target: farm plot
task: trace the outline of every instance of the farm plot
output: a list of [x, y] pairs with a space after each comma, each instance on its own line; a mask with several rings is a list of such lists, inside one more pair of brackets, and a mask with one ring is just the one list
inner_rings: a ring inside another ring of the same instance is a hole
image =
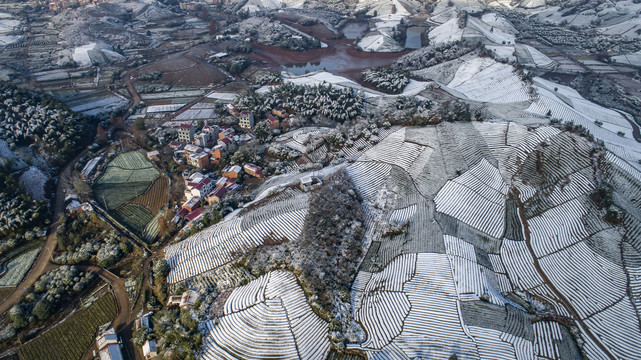
[[129, 202], [117, 208], [113, 212], [116, 217], [121, 221], [125, 223], [132, 228], [138, 233], [141, 233], [147, 224], [153, 220], [154, 216], [151, 212], [144, 207], [140, 205]]
[[505, 200], [508, 190], [507, 186], [498, 170], [484, 159], [467, 172], [453, 180], [447, 182], [434, 199], [437, 211], [447, 214], [483, 232], [496, 238], [502, 237], [505, 227]]
[[235, 289], [225, 303], [224, 315], [216, 321], [210, 321], [206, 323], [209, 333], [204, 341], [202, 358], [209, 360], [218, 359], [325, 359], [329, 351], [328, 324], [314, 313], [307, 302], [304, 294], [293, 274], [283, 271], [274, 271], [262, 276], [246, 285]]
[[17, 286], [28, 271], [38, 255], [41, 248], [36, 248], [20, 255], [11, 260], [6, 264], [7, 270], [5, 274], [0, 279], [0, 287], [13, 287]]
[[530, 100], [530, 96], [528, 92], [528, 86], [515, 74], [512, 66], [499, 63], [489, 58], [475, 58], [462, 64], [457, 71], [455, 77], [447, 86], [462, 94], [466, 97], [472, 100], [484, 102], [499, 103], [506, 103], [526, 101]]
[[104, 173], [98, 180], [94, 186], [95, 198], [120, 221], [145, 238], [152, 239], [157, 235], [157, 221], [153, 224], [155, 217], [168, 200], [168, 190], [169, 182], [168, 178], [161, 176], [159, 172], [145, 157], [142, 153], [135, 151], [120, 154], [109, 163]]
[[153, 184], [145, 193], [131, 201], [131, 203], [143, 206], [147, 209], [153, 213], [158, 213], [164, 205], [168, 203], [169, 199], [168, 193], [169, 185], [169, 178], [162, 176], [157, 179]]
[[[360, 347], [368, 354], [368, 358], [381, 359], [410, 359], [420, 357], [445, 359], [455, 352], [460, 359], [475, 359], [479, 357], [475, 344], [465, 333], [460, 321], [455, 285], [450, 271], [450, 267], [447, 255], [431, 253], [418, 253], [416, 257], [415, 274], [404, 285], [402, 291], [406, 295], [410, 305], [409, 312], [403, 322], [402, 331], [394, 338], [392, 342], [379, 350]], [[389, 325], [385, 322], [376, 325], [384, 328]], [[392, 305], [401, 307], [400, 303]]]
[[[294, 191], [300, 195], [285, 196], [281, 200], [277, 201], [279, 212], [265, 211], [262, 206], [252, 207], [204, 230], [177, 244], [165, 248], [165, 256], [171, 267], [169, 278], [170, 284], [181, 282], [200, 274], [214, 269], [231, 261], [241, 252], [260, 245], [268, 238], [294, 240], [299, 239], [308, 211], [305, 194]], [[274, 199], [266, 198], [260, 202], [270, 203]], [[282, 195], [276, 193], [275, 198]]]
[[96, 301], [86, 309], [80, 312], [69, 319], [54, 327], [39, 337], [23, 345], [19, 352], [22, 359], [27, 360], [38, 360], [42, 359], [61, 360], [80, 359], [84, 353], [94, 341], [97, 328], [102, 325], [114, 319], [117, 313], [115, 298], [109, 293]]

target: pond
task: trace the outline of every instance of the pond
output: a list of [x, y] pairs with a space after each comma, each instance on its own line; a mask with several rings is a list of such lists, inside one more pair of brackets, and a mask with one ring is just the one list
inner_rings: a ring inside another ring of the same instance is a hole
[[421, 26], [414, 26], [408, 28], [406, 34], [405, 48], [410, 49], [418, 49], [422, 47], [421, 35], [425, 32], [426, 28]]

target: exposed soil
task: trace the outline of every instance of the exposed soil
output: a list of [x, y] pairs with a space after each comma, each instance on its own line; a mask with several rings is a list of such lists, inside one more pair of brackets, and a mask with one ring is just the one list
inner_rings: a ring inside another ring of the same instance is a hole
[[189, 52], [171, 55], [163, 59], [145, 66], [134, 72], [134, 77], [138, 77], [145, 74], [157, 71], [162, 73], [161, 82], [174, 85], [200, 87], [209, 85], [213, 83], [220, 83], [228, 78], [219, 68], [200, 59]]

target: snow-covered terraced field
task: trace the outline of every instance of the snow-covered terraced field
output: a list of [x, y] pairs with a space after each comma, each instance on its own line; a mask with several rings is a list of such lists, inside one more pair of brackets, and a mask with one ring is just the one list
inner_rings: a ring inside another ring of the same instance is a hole
[[514, 73], [515, 69], [511, 66], [497, 62], [489, 58], [475, 58], [471, 60], [463, 63], [458, 69], [453, 80], [446, 86], [461, 93], [471, 100], [483, 102], [498, 103], [506, 103], [526, 101], [530, 100], [530, 96], [528, 92], [528, 86]]
[[[392, 359], [413, 358], [419, 357], [428, 358], [448, 358], [452, 353], [456, 353], [460, 359], [473, 359], [479, 357], [474, 343], [465, 333], [461, 325], [454, 282], [450, 272], [450, 266], [446, 254], [420, 253], [416, 257], [415, 275], [405, 285], [403, 290], [410, 302], [410, 310], [403, 324], [403, 329], [390, 345], [384, 347], [381, 351], [390, 351], [394, 348], [402, 353], [405, 357], [388, 357]], [[374, 356], [378, 351], [365, 349], [368, 354]], [[430, 292], [426, 297], [426, 290]]]
[[434, 199], [436, 210], [454, 217], [465, 223], [496, 238], [502, 237], [505, 227], [504, 221], [505, 215], [505, 200], [508, 190], [507, 186], [498, 170], [485, 159], [462, 175], [446, 183]]
[[405, 137], [406, 127], [394, 132], [386, 137], [374, 147], [364, 153], [359, 159], [359, 161], [376, 161], [399, 166], [407, 171], [413, 166], [416, 160], [427, 147], [415, 143], [405, 142]]
[[261, 245], [266, 238], [285, 238], [293, 241], [300, 236], [307, 213], [307, 207], [298, 206], [298, 209], [265, 218], [258, 217], [260, 221], [255, 219], [248, 224], [243, 222], [244, 218], [236, 216], [225, 220], [202, 231], [179, 243], [170, 246], [165, 249], [165, 256], [171, 267], [171, 271], [167, 281], [171, 283], [181, 282], [199, 274], [213, 269], [233, 260], [236, 255], [244, 250]]
[[203, 343], [202, 358], [209, 360], [232, 359], [297, 359], [324, 360], [329, 350], [328, 324], [314, 313], [308, 304], [304, 294], [293, 274], [283, 271], [274, 271], [262, 276], [246, 285], [235, 289], [226, 301], [224, 315], [216, 321], [206, 322], [208, 333]]

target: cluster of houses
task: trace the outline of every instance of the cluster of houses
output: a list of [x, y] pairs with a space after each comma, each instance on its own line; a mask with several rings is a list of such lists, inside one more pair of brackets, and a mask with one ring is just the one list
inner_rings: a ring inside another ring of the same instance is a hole
[[229, 128], [214, 126], [205, 126], [197, 134], [195, 125], [185, 124], [181, 124], [178, 130], [178, 140], [170, 143], [170, 147], [174, 150], [174, 161], [181, 164], [185, 162], [189, 165], [198, 168], [203, 168], [207, 166], [211, 163], [219, 164], [228, 147], [231, 143], [250, 141], [256, 137], [252, 134], [235, 135], [235, 131]]
[[[149, 312], [140, 316], [136, 319], [135, 326], [138, 331], [149, 332], [152, 330], [152, 318], [153, 312]], [[158, 356], [156, 343], [155, 339], [150, 339], [145, 342], [142, 347], [144, 359], [153, 359]]]
[[[229, 103], [225, 105], [225, 106], [229, 114], [238, 118], [239, 127], [246, 129], [252, 129], [255, 124], [255, 120], [254, 116], [252, 112], [244, 111], [239, 111], [233, 103]], [[268, 126], [270, 130], [278, 129], [281, 125], [281, 118], [283, 122], [282, 125], [286, 127], [289, 119], [293, 118], [293, 115], [288, 114], [285, 110], [279, 109], [273, 109], [270, 114], [266, 119]]]
[[205, 202], [210, 205], [218, 204], [225, 196], [234, 192], [240, 187], [237, 183], [239, 177], [243, 172], [250, 176], [262, 178], [262, 168], [254, 164], [248, 163], [242, 167], [239, 165], [231, 165], [224, 168], [219, 179], [215, 180], [211, 177], [198, 172], [191, 174], [183, 174], [186, 188], [184, 193], [186, 200], [182, 205], [173, 220], [177, 224], [181, 219], [189, 222], [196, 221], [203, 215], [204, 210], [201, 206]]
[[94, 4], [101, 3], [105, 0], [51, 0], [47, 2], [43, 1], [37, 2], [40, 4], [45, 4], [53, 11], [58, 11], [63, 10], [69, 7], [82, 5], [89, 4]]

